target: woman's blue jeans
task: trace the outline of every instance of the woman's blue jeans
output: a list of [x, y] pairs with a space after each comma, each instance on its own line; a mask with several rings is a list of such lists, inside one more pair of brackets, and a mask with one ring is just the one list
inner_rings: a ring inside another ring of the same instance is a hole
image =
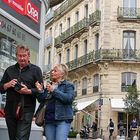
[[67, 140], [68, 135], [70, 130], [71, 123], [68, 123], [64, 121], [57, 121], [53, 123], [47, 123], [45, 126], [45, 135], [47, 140]]

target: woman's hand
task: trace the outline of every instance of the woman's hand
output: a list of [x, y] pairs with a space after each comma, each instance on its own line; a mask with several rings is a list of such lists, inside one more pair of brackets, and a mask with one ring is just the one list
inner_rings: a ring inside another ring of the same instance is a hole
[[49, 82], [46, 86], [47, 89], [49, 93], [52, 92], [53, 92], [53, 91], [56, 86], [56, 84], [52, 82], [50, 84]]
[[43, 89], [43, 84], [41, 82], [41, 84], [37, 81], [35, 84], [35, 85], [39, 92], [41, 92]]

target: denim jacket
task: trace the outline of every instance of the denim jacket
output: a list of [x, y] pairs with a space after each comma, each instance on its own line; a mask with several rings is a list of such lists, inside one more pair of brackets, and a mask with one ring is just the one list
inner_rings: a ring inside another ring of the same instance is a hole
[[51, 98], [55, 99], [55, 120], [66, 120], [73, 119], [73, 112], [72, 103], [74, 99], [75, 96], [74, 91], [74, 85], [71, 83], [65, 80], [63, 81], [59, 84], [57, 88], [56, 87], [52, 93], [48, 93], [47, 89], [44, 90], [44, 92], [39, 93], [37, 97], [37, 98], [39, 102], [43, 102], [48, 95], [48, 94], [52, 94], [52, 97]]

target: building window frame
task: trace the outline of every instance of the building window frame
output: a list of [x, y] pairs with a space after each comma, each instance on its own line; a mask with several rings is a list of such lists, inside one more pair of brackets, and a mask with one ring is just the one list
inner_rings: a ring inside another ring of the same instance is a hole
[[95, 74], [93, 77], [93, 93], [99, 92], [99, 86], [100, 78], [99, 74]]
[[137, 73], [131, 72], [123, 72], [122, 75], [121, 87], [121, 91], [124, 92], [128, 92], [128, 87], [131, 86], [136, 86], [136, 81]]
[[87, 78], [85, 76], [82, 80], [82, 95], [87, 95]]

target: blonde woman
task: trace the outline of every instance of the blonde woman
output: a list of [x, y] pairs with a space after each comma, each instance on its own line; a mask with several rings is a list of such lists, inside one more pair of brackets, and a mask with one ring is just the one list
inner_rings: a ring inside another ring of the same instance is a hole
[[38, 94], [38, 101], [40, 102], [44, 101], [47, 96], [50, 95], [51, 95], [51, 99], [50, 97], [48, 105], [46, 108], [45, 121], [45, 135], [47, 140], [67, 140], [68, 134], [70, 130], [71, 123], [73, 119], [73, 114], [72, 103], [74, 99], [74, 85], [66, 80], [68, 73], [68, 69], [66, 65], [62, 64], [58, 64], [52, 69], [51, 74], [51, 79], [52, 81], [46, 85], [46, 89], [42, 91], [42, 84], [36, 83], [36, 86], [40, 92], [40, 94]]

